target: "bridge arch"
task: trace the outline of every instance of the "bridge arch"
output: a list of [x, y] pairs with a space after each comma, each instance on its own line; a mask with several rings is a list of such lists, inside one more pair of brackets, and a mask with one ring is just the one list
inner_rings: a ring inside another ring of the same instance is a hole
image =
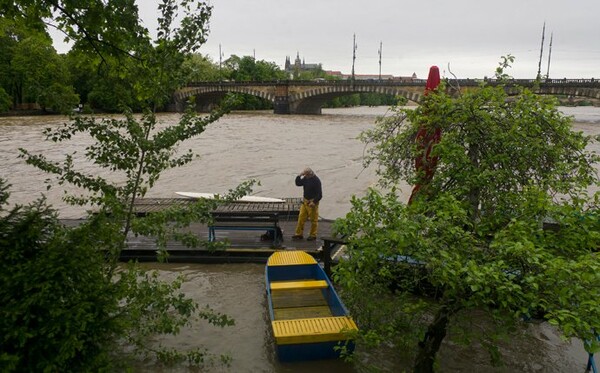
[[422, 87], [395, 87], [355, 84], [353, 85], [340, 85], [319, 87], [315, 87], [293, 94], [289, 95], [289, 101], [291, 112], [299, 114], [320, 114], [323, 106], [326, 102], [335, 98], [360, 93], [373, 93], [397, 96], [401, 96], [415, 102], [419, 102], [421, 98], [423, 89]]
[[204, 86], [191, 86], [181, 89], [175, 93], [174, 97], [175, 111], [184, 111], [186, 102], [191, 96], [195, 97], [197, 110], [202, 111], [209, 111], [214, 105], [218, 104], [227, 93], [238, 93], [252, 95], [273, 103], [275, 100], [275, 94], [274, 89], [269, 89], [269, 85], [255, 85], [247, 84], [239, 85], [234, 83], [232, 84], [228, 82], [224, 83], [216, 83], [212, 82]]

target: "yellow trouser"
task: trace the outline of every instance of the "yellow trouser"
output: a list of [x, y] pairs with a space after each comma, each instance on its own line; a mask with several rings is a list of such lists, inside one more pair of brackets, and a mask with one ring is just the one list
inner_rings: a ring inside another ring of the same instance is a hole
[[295, 235], [303, 236], [304, 225], [308, 217], [311, 223], [311, 227], [309, 235], [310, 236], [316, 237], [318, 225], [318, 216], [319, 218], [318, 209], [318, 204], [316, 204], [312, 207], [309, 206], [309, 200], [304, 199], [300, 209], [297, 226], [296, 225]]

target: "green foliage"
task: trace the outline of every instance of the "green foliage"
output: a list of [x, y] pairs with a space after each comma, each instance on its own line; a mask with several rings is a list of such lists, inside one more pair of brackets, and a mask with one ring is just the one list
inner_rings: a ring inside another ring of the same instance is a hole
[[[118, 327], [112, 319], [118, 308], [110, 299], [111, 280], [104, 275], [102, 253], [93, 249], [89, 242], [97, 237], [87, 235], [78, 230], [67, 230], [60, 226], [55, 213], [40, 202], [27, 207], [17, 207], [3, 215], [0, 220], [2, 268], [1, 275], [0, 299], [2, 303], [0, 323], [1, 335], [0, 365], [3, 371], [55, 371], [88, 368], [92, 370], [104, 361], [111, 347], [101, 344]], [[9, 197], [3, 189], [3, 197]]]
[[3, 112], [7, 111], [11, 108], [12, 101], [11, 97], [8, 95], [4, 89], [0, 87], [0, 113]]
[[52, 40], [46, 32], [39, 29], [38, 23], [33, 27], [27, 27], [23, 21], [4, 19], [0, 22], [0, 40], [2, 56], [0, 60], [0, 87], [13, 98], [15, 104], [28, 103], [38, 103], [42, 108], [57, 112], [66, 112], [78, 104], [79, 100], [70, 86], [70, 75], [63, 61], [52, 46]]
[[[336, 223], [336, 229], [350, 240], [349, 257], [336, 268], [336, 277], [350, 295], [344, 294], [368, 341], [391, 343], [395, 350], [404, 354], [408, 345], [416, 346], [408, 352], [415, 360], [414, 371], [433, 371], [435, 356], [448, 329], [477, 312], [492, 326], [483, 334], [479, 325], [470, 324], [464, 343], [477, 341], [490, 351], [490, 359], [498, 361], [497, 336], [504, 335], [531, 318], [543, 318], [559, 328], [564, 336], [593, 341], [593, 330], [600, 330], [600, 267], [597, 250], [600, 240], [600, 222], [596, 211], [597, 201], [587, 196], [587, 188], [598, 183], [594, 167], [599, 158], [585, 149], [593, 139], [572, 131], [569, 119], [556, 110], [554, 100], [521, 90], [517, 96], [509, 98], [503, 88], [484, 87], [454, 98], [446, 94], [443, 87], [425, 98], [421, 106], [413, 110], [396, 108], [394, 114], [379, 121], [377, 127], [362, 134], [362, 139], [371, 145], [366, 163], [378, 165], [380, 184], [391, 191], [385, 196], [371, 189], [363, 199], [354, 198], [351, 213]], [[423, 156], [423, 148], [414, 141], [419, 129], [442, 132], [441, 142], [433, 145], [431, 155], [437, 158], [437, 166], [430, 182], [415, 168], [415, 159]], [[400, 201], [394, 188], [402, 180], [423, 185], [410, 206]], [[376, 289], [373, 297], [364, 296], [371, 289]], [[506, 62], [497, 73], [503, 76]], [[395, 309], [395, 312], [378, 312], [382, 309]], [[550, 222], [558, 229], [547, 229]]]
[[[43, 107], [57, 106], [58, 99], [52, 100], [51, 95], [58, 93], [71, 104], [74, 96], [70, 91], [71, 79], [67, 66], [73, 74], [75, 91], [86, 103], [90, 103], [102, 111], [118, 112], [124, 106], [140, 112], [146, 107], [164, 108], [171, 98], [172, 92], [186, 82], [185, 55], [196, 51], [205, 40], [212, 8], [202, 2], [165, 0], [158, 5], [163, 14], [158, 20], [157, 39], [153, 41], [148, 37], [149, 33], [139, 21], [137, 4], [131, 0], [89, 1], [62, 0], [57, 2], [44, 1], [4, 3], [0, 4], [0, 14], [8, 18], [0, 23], [0, 38], [4, 44], [1, 48], [11, 59], [7, 61], [0, 60], [0, 85], [15, 98], [16, 102], [37, 102]], [[51, 39], [45, 31], [40, 17], [44, 17], [65, 34], [66, 39], [75, 42], [67, 60], [60, 60], [51, 45]], [[177, 27], [173, 24], [179, 15], [183, 24]], [[2, 72], [6, 72], [7, 78], [3, 79]]]
[[403, 97], [401, 97], [390, 95], [374, 93], [361, 93], [359, 94], [354, 94], [345, 96], [337, 97], [325, 104], [324, 107], [336, 108], [339, 107], [364, 106], [379, 106], [386, 105], [384, 106], [403, 105], [408, 101]]
[[[183, 277], [169, 284], [160, 281], [155, 273], [144, 272], [135, 266], [117, 266], [116, 262], [106, 263], [106, 249], [120, 244], [113, 237], [119, 237], [118, 226], [99, 215], [92, 217], [82, 225], [74, 228], [67, 228], [61, 225], [54, 211], [48, 208], [42, 200], [29, 206], [18, 206], [6, 212], [0, 219], [0, 243], [3, 249], [0, 253], [0, 300], [4, 306], [0, 309], [0, 367], [1, 371], [92, 371], [114, 369], [120, 366], [124, 348], [133, 348], [137, 354], [162, 356], [169, 350], [160, 346], [149, 348], [148, 339], [157, 334], [177, 334], [181, 328], [187, 325], [194, 314], [216, 326], [233, 325], [233, 320], [210, 309], [202, 308], [179, 292]], [[170, 356], [178, 361], [188, 358], [197, 361], [200, 355], [207, 360], [213, 357], [206, 351], [193, 350], [187, 354], [183, 351], [171, 352]], [[4, 181], [0, 179], [2, 209], [8, 198]]]
[[219, 70], [219, 66], [212, 61], [209, 57], [197, 53], [191, 55], [186, 58], [182, 65], [182, 69], [184, 70], [185, 78], [186, 83], [202, 81], [218, 81], [223, 79], [222, 71]]
[[53, 83], [48, 87], [46, 87], [44, 91], [38, 98], [38, 102], [41, 107], [48, 109], [56, 113], [69, 113], [79, 104], [79, 96], [74, 91], [72, 86], [63, 85], [58, 83]]
[[270, 101], [253, 95], [245, 94], [236, 94], [236, 104], [231, 108], [234, 110], [262, 110], [273, 109], [273, 105]]
[[[83, 78], [89, 73], [88, 61], [115, 82], [120, 82], [125, 97], [116, 98], [114, 105], [123, 105], [123, 98], [145, 110], [143, 115], [135, 116], [127, 108], [121, 117], [99, 119], [77, 115], [61, 127], [44, 130], [47, 140], [59, 143], [84, 135], [91, 136], [92, 142], [82, 154], [67, 154], [64, 161], [55, 161], [23, 149], [20, 156], [29, 164], [56, 177], [60, 185], [67, 183], [78, 188], [76, 194], [65, 194], [65, 200], [71, 204], [97, 208], [81, 226], [69, 228], [61, 226], [55, 214], [41, 203], [27, 208], [18, 207], [0, 217], [0, 239], [4, 240], [2, 264], [3, 287], [0, 301], [11, 306], [2, 310], [2, 340], [0, 362], [7, 371], [43, 371], [116, 370], [115, 361], [150, 356], [172, 363], [207, 364], [216, 361], [204, 348], [182, 351], [156, 346], [152, 341], [156, 334], [176, 334], [195, 317], [217, 326], [233, 325], [233, 320], [208, 308], [203, 309], [178, 292], [182, 279], [169, 284], [135, 267], [118, 265], [119, 252], [126, 246], [128, 236], [141, 234], [155, 238], [161, 259], [167, 257], [164, 248], [169, 240], [176, 239], [193, 248], [201, 244], [198, 238], [184, 229], [192, 222], [207, 222], [216, 205], [246, 194], [253, 185], [253, 180], [243, 183], [222, 200], [200, 202], [184, 208], [172, 208], [143, 219], [133, 215], [134, 200], [144, 196], [166, 170], [187, 164], [194, 159], [193, 151], [179, 151], [182, 142], [200, 134], [227, 111], [226, 106], [202, 118], [190, 109], [181, 116], [179, 123], [166, 127], [156, 121], [155, 110], [165, 104], [170, 91], [184, 78], [179, 65], [204, 42], [211, 8], [202, 2], [163, 0], [159, 6], [161, 10], [157, 40], [150, 42], [137, 14], [137, 8], [132, 1], [64, 1], [55, 2], [19, 2], [0, 6], [0, 11], [27, 17], [44, 15], [52, 18], [75, 43], [77, 54], [69, 63], [80, 67]], [[86, 173], [78, 166], [83, 161], [96, 167]], [[0, 201], [5, 204], [8, 197], [0, 180]], [[229, 357], [223, 356], [216, 362], [228, 364]], [[90, 98], [96, 88], [85, 87]], [[180, 21], [180, 28], [171, 26], [176, 18]], [[223, 246], [206, 244], [217, 250]]]
[[323, 70], [320, 64], [317, 68], [309, 70], [303, 71], [299, 71], [295, 69], [294, 70], [292, 74], [293, 80], [306, 80], [304, 81], [319, 79], [326, 79], [330, 78]]
[[248, 81], [270, 81], [274, 80], [287, 79], [286, 75], [275, 63], [262, 60], [256, 61], [252, 56], [246, 56], [240, 57], [233, 55], [225, 61], [225, 67], [227, 70], [227, 79], [239, 82]]
[[106, 79], [93, 82], [93, 88], [87, 93], [87, 102], [92, 109], [108, 112], [119, 112], [123, 107], [127, 107], [134, 111], [141, 111], [141, 106], [137, 102], [129, 84], [125, 81], [118, 79], [113, 79], [107, 76]]
[[368, 162], [378, 160], [382, 184], [389, 186], [403, 179], [415, 184], [420, 178], [414, 167], [414, 158], [421, 155], [414, 141], [416, 133], [422, 126], [432, 133], [437, 127], [443, 131], [442, 141], [433, 148], [432, 155], [440, 157], [434, 180], [427, 186], [423, 197], [449, 191], [460, 200], [471, 204], [472, 216], [481, 218], [480, 228], [484, 223], [504, 224], [514, 216], [519, 215], [518, 210], [526, 206], [523, 192], [529, 191], [554, 194], [563, 193], [577, 199], [582, 189], [594, 182], [593, 165], [598, 158], [584, 150], [591, 138], [571, 131], [570, 118], [563, 116], [555, 107], [555, 101], [551, 98], [537, 96], [526, 90], [510, 101], [502, 87], [494, 88], [486, 87], [477, 91], [464, 94], [458, 99], [453, 99], [442, 92], [427, 98], [422, 105], [414, 110], [397, 110], [397, 115], [382, 119], [377, 128], [362, 135], [364, 141], [377, 143], [369, 152]]

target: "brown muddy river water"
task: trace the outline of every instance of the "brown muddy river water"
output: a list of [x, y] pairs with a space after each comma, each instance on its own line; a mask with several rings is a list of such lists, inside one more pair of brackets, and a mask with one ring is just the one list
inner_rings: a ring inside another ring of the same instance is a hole
[[[166, 172], [148, 196], [159, 197], [175, 197], [175, 191], [223, 193], [250, 178], [258, 179], [262, 183], [254, 189], [254, 195], [274, 197], [299, 197], [302, 191], [293, 184], [294, 177], [306, 166], [312, 167], [323, 182], [324, 197], [320, 209], [321, 217], [332, 219], [343, 216], [349, 209], [351, 195], [361, 195], [376, 182], [375, 170], [362, 168], [364, 145], [355, 138], [360, 132], [372, 127], [377, 116], [385, 114], [386, 108], [324, 109], [322, 116], [276, 116], [268, 112], [233, 113], [213, 124], [200, 136], [187, 142], [181, 149], [192, 149], [202, 157], [187, 166]], [[215, 353], [225, 353], [234, 358], [230, 367], [210, 367], [208, 372], [356, 372], [353, 367], [341, 361], [323, 361], [308, 363], [281, 364], [277, 361], [270, 333], [264, 286], [264, 266], [260, 264], [145, 264], [145, 268], [158, 269], [164, 279], [170, 279], [182, 273], [189, 279], [182, 290], [202, 305], [208, 305], [235, 318], [236, 326], [220, 329], [197, 323], [176, 337], [162, 340], [167, 345], [183, 349], [204, 345]], [[65, 122], [65, 117], [0, 117], [0, 175], [12, 184], [11, 202], [25, 204], [44, 194], [64, 218], [78, 218], [84, 215], [83, 210], [65, 205], [61, 200], [63, 193], [61, 188], [46, 189], [44, 181], [48, 176], [26, 165], [17, 156], [19, 147], [58, 160], [76, 150], [80, 155], [90, 139], [79, 137], [68, 143], [58, 145], [43, 141], [42, 129]], [[446, 340], [440, 351], [441, 372], [584, 372], [587, 356], [580, 341], [562, 341], [551, 327], [545, 324], [531, 324], [522, 337], [501, 346], [506, 366], [492, 369], [485, 354], [473, 347], [463, 347]], [[600, 134], [600, 108], [560, 108], [575, 119], [574, 129], [590, 134]], [[389, 372], [397, 372], [409, 368], [390, 356], [370, 356], [363, 354], [360, 358], [383, 360]], [[166, 126], [177, 121], [177, 114], [161, 114], [158, 119]], [[139, 371], [160, 372], [174, 371], [149, 364], [139, 367]], [[93, 165], [83, 164], [82, 170], [94, 171]], [[186, 372], [185, 367], [175, 371]], [[405, 194], [411, 190], [405, 186]]]

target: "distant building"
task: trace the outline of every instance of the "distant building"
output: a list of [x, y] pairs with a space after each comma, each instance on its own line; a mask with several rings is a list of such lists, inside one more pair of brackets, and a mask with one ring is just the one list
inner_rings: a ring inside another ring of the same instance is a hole
[[[288, 73], [291, 78], [297, 78], [300, 72], [305, 72], [309, 71], [322, 70], [322, 64], [318, 63], [305, 63], [304, 58], [301, 60], [298, 52], [293, 64], [292, 63], [290, 57], [286, 56], [284, 71]], [[404, 81], [412, 81], [418, 78], [415, 72], [410, 76], [394, 76], [390, 74], [381, 74], [381, 80]], [[345, 74], [340, 71], [333, 71], [327, 70], [323, 72], [329, 76], [335, 77], [343, 80], [350, 79], [353, 77], [349, 74]], [[379, 80], [380, 78], [378, 74], [355, 74], [354, 76], [355, 80]]]
[[301, 72], [321, 70], [323, 65], [315, 63], [305, 63], [304, 58], [301, 60], [298, 51], [296, 58], [292, 65], [289, 55], [286, 58], [284, 69], [290, 76], [295, 77]]

